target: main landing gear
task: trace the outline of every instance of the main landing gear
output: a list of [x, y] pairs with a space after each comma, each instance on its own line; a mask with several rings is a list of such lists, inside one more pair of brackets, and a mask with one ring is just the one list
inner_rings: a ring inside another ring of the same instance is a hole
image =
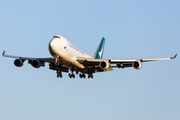
[[[86, 78], [85, 74], [79, 74], [79, 77], [82, 78]], [[90, 74], [89, 73], [88, 78], [93, 78], [93, 76], [94, 75]]]
[[93, 78], [93, 76], [94, 75], [90, 74], [89, 73], [88, 78]]
[[[62, 71], [58, 70], [57, 71], [57, 78], [62, 78]], [[67, 75], [71, 78], [75, 78], [75, 73], [74, 75], [73, 71], [70, 71], [72, 72]], [[81, 78], [86, 78], [86, 75], [84, 73], [80, 73], [79, 76]], [[93, 74], [88, 74], [88, 78], [90, 79], [91, 77], [93, 80]], [[78, 74], [77, 70], [76, 73], [77, 74]]]
[[79, 77], [82, 78], [86, 78], [85, 74], [83, 73], [84, 74], [79, 74]]
[[73, 74], [69, 73], [69, 77], [71, 78], [75, 78], [75, 75], [72, 73]]
[[71, 78], [75, 78], [75, 73], [74, 75], [73, 71], [72, 69], [70, 74], [69, 72], [69, 77]]

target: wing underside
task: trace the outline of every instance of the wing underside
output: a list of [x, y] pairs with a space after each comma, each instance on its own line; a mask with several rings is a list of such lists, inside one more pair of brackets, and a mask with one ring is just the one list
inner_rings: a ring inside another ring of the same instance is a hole
[[[112, 71], [114, 67], [115, 68], [121, 68], [132, 67], [136, 65], [135, 63], [137, 63], [141, 64], [143, 62], [148, 62], [153, 61], [164, 60], [175, 59], [177, 55], [177, 53], [174, 57], [160, 58], [144, 59], [102, 59], [86, 58], [77, 58], [77, 61], [85, 66], [89, 67], [90, 66], [94, 67], [97, 72], [103, 72], [107, 70], [108, 71]], [[105, 62], [109, 64], [109, 65], [108, 69], [104, 69], [104, 71], [100, 66], [102, 62]]]

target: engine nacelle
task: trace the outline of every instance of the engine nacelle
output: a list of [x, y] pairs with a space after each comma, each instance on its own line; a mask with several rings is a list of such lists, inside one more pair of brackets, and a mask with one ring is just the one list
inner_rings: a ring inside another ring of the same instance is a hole
[[23, 62], [25, 62], [21, 59], [17, 59], [14, 61], [14, 65], [18, 67], [22, 67], [23, 66]]
[[102, 63], [101, 61], [99, 65], [101, 69], [108, 69], [109, 67], [109, 63], [106, 61], [102, 61]]
[[132, 66], [136, 69], [140, 69], [142, 66], [142, 62], [138, 60], [138, 61], [133, 62]]
[[38, 68], [41, 67], [41, 62], [38, 60], [33, 60], [32, 62], [31, 60], [31, 64], [34, 68]]

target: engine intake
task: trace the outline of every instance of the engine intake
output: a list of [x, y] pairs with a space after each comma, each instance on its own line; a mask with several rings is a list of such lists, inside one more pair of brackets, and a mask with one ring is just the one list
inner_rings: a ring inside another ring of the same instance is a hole
[[25, 62], [21, 59], [17, 59], [14, 61], [14, 65], [18, 67], [22, 67], [23, 66], [23, 62]]
[[138, 60], [138, 61], [133, 62], [132, 66], [136, 69], [140, 69], [142, 66], [142, 62]]
[[101, 61], [99, 65], [101, 69], [108, 69], [109, 67], [109, 63], [106, 61], [102, 61], [102, 63]]
[[34, 68], [38, 68], [41, 67], [41, 64], [39, 60], [33, 60], [32, 62], [31, 60], [31, 64]]

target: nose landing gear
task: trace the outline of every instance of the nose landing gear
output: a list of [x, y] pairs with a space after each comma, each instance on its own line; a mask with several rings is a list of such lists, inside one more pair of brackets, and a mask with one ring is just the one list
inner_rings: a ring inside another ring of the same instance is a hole
[[62, 71], [57, 71], [57, 78], [60, 78], [58, 77], [62, 78]]

